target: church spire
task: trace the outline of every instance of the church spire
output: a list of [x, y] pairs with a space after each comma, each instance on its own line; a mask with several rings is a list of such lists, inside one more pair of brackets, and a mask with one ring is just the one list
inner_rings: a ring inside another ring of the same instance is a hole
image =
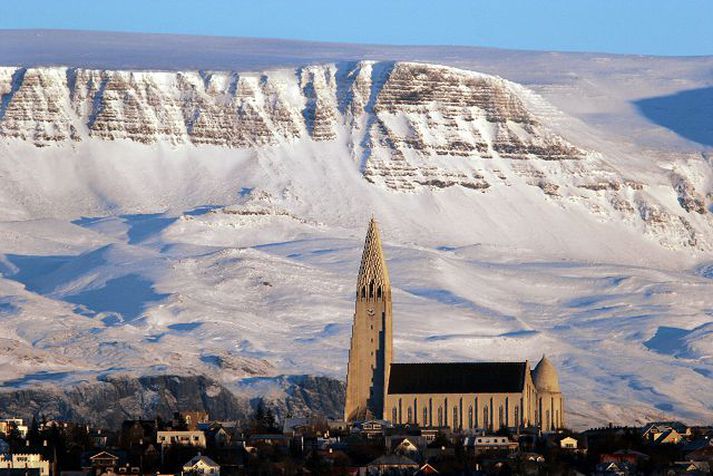
[[383, 252], [379, 229], [375, 219], [372, 215], [368, 228], [363, 251], [362, 258], [357, 281], [357, 288], [360, 293], [363, 288], [368, 296], [371, 287], [372, 294], [376, 288], [390, 289], [390, 284], [388, 272]]
[[384, 403], [392, 359], [392, 309], [390, 284], [379, 231], [376, 221], [373, 216], [369, 223], [357, 282], [355, 306], [348, 366], [345, 406], [345, 421], [364, 420], [370, 418], [384, 418]]

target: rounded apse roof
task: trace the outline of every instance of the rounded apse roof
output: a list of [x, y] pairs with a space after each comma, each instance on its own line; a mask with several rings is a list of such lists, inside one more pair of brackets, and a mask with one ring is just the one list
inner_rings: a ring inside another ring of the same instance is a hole
[[543, 357], [532, 372], [532, 376], [534, 384], [538, 391], [556, 393], [560, 392], [559, 380], [557, 371], [553, 364], [543, 355]]

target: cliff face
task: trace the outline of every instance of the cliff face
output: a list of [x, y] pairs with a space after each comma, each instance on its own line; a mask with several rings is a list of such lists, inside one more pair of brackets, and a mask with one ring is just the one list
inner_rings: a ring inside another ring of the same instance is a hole
[[206, 377], [162, 375], [136, 378], [116, 376], [106, 377], [97, 382], [81, 384], [67, 389], [51, 388], [37, 388], [0, 392], [0, 416], [16, 416], [28, 419], [42, 415], [74, 421], [83, 421], [105, 428], [118, 428], [125, 419], [143, 418], [150, 419], [157, 415], [166, 418], [179, 411], [206, 411], [212, 419], [246, 421], [260, 400], [273, 409], [277, 417], [281, 419], [288, 415], [308, 415], [314, 412], [335, 418], [341, 416], [344, 393], [343, 382], [323, 377], [297, 376], [275, 379], [275, 385], [283, 390], [279, 397], [269, 399], [251, 399], [244, 395], [233, 393], [216, 381]]
[[629, 176], [600, 153], [577, 146], [549, 127], [552, 118], [542, 114], [543, 101], [521, 86], [493, 76], [436, 65], [364, 61], [359, 63], [318, 65], [248, 74], [229, 72], [149, 72], [52, 68], [0, 68], [0, 140], [28, 142], [40, 147], [93, 141], [129, 141], [146, 145], [211, 146], [233, 149], [262, 150], [306, 141], [343, 144], [365, 179], [393, 191], [433, 190], [459, 186], [484, 192], [520, 183], [537, 188], [544, 197], [567, 204], [582, 204], [596, 215], [636, 225], [668, 247], [706, 248], [692, 217], [705, 213], [705, 200], [689, 177], [676, 173], [669, 177], [668, 191], [677, 195], [679, 207], [674, 213], [647, 195], [646, 184]]
[[[308, 66], [292, 71], [281, 70], [255, 74], [188, 72], [171, 73], [47, 68], [0, 68], [0, 91], [4, 100], [0, 116], [0, 137], [29, 141], [38, 147], [90, 138], [112, 141], [125, 139], [145, 144], [157, 143], [211, 145], [233, 148], [261, 147], [308, 138], [318, 141], [334, 141], [339, 133], [352, 139], [354, 156], [363, 160], [363, 173], [369, 180], [382, 181], [392, 189], [412, 189], [419, 185], [444, 186], [458, 184], [485, 190], [490, 184], [479, 174], [454, 172], [417, 162], [432, 157], [454, 157], [474, 167], [480, 161], [499, 157], [510, 160], [580, 160], [586, 153], [546, 129], [526, 108], [515, 85], [495, 77], [443, 67], [410, 63], [379, 63], [363, 62], [349, 65]], [[440, 172], [450, 179], [429, 181], [429, 177]]]

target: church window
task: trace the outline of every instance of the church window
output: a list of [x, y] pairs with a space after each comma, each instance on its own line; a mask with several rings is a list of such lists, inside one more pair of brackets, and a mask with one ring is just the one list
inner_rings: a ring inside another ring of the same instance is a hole
[[453, 409], [453, 419], [452, 423], [453, 429], [458, 429], [460, 425], [459, 426], [458, 419], [458, 408], [454, 406]]
[[501, 404], [499, 407], [499, 418], [498, 425], [499, 423], [499, 428], [503, 428], [504, 426], [504, 414], [503, 407]]
[[392, 412], [392, 422], [395, 423], [396, 423], [397, 419], [397, 408], [395, 407], [393, 407]]
[[478, 428], [479, 426], [478, 402], [478, 398], [476, 396], [474, 404], [474, 428]]
[[444, 426], [448, 426], [448, 400], [446, 397], [444, 400], [444, 416], [443, 414], [444, 419], [443, 424]]
[[422, 425], [424, 426], [428, 426], [428, 408], [424, 406], [423, 411], [423, 420]]
[[443, 426], [443, 408], [440, 406], [439, 405], [437, 412], [437, 416], [438, 426], [441, 427]]
[[369, 284], [369, 298], [373, 298], [374, 296], [374, 284], [372, 280]]
[[379, 286], [377, 289], [377, 298], [381, 298], [382, 296], [382, 288]]
[[361, 298], [365, 298], [365, 287], [362, 287], [361, 290]]
[[550, 411], [548, 410], [546, 410], [545, 415], [545, 431], [547, 431], [549, 430], [551, 426], [550, 419]]
[[413, 419], [413, 412], [411, 407], [409, 406], [407, 410], [407, 423], [411, 424]]
[[488, 406], [484, 407], [483, 416], [483, 427], [487, 429], [488, 427], [489, 429], [489, 417]]
[[474, 427], [473, 414], [473, 407], [471, 406], [469, 406], [468, 413], [468, 426], [469, 428], [473, 428]]

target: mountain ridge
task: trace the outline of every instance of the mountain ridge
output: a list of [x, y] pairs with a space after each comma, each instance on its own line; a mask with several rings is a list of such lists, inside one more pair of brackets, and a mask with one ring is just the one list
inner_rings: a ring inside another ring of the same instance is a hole
[[[597, 75], [595, 69], [553, 75], [548, 63], [518, 76], [531, 78], [525, 84], [457, 68], [410, 62], [361, 60], [338, 64], [314, 62], [256, 72], [118, 72], [53, 68], [2, 69], [3, 110], [0, 127], [0, 274], [0, 316], [9, 334], [0, 343], [0, 379], [19, 391], [40, 384], [63, 390], [103, 375], [207, 374], [242, 399], [264, 394], [285, 398], [278, 375], [311, 374], [343, 379], [356, 269], [365, 225], [371, 212], [381, 221], [394, 290], [396, 353], [399, 361], [535, 360], [545, 351], [560, 370], [564, 394], [584, 396], [568, 400], [576, 424], [613, 421], [632, 422], [665, 415], [704, 421], [712, 409], [703, 396], [711, 389], [710, 333], [711, 284], [707, 262], [712, 239], [709, 214], [711, 173], [704, 149], [656, 130], [640, 118], [622, 127], [601, 118], [633, 113], [620, 104], [628, 88], [602, 95], [603, 86], [632, 82], [654, 95], [667, 87]], [[645, 69], [652, 59], [620, 58], [617, 68]], [[595, 55], [580, 60], [594, 66], [608, 60]], [[706, 63], [692, 60], [681, 67], [687, 73]]]

